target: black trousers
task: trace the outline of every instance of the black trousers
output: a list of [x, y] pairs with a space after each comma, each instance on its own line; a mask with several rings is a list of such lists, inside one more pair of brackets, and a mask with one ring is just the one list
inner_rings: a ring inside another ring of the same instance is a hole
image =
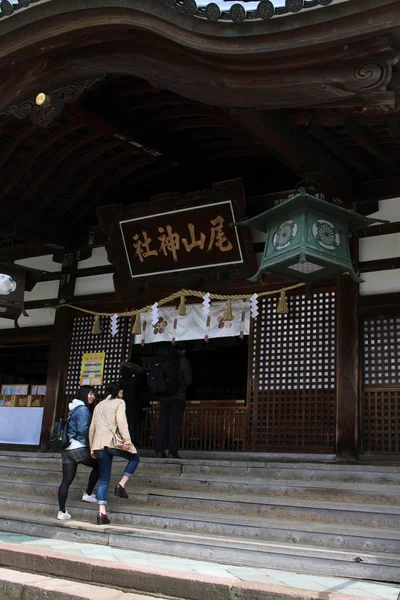
[[156, 445], [155, 449], [157, 453], [165, 452], [167, 436], [168, 436], [168, 449], [170, 453], [174, 453], [178, 452], [179, 446], [179, 436], [185, 408], [185, 400], [180, 400], [165, 398], [160, 401], [160, 410], [158, 427], [156, 437]]

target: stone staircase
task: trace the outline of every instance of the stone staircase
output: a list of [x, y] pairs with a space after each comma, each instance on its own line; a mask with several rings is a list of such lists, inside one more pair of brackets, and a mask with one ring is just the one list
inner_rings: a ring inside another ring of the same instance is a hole
[[[111, 526], [95, 526], [97, 507], [81, 501], [89, 470], [79, 466], [77, 477], [70, 491], [67, 507], [74, 518], [63, 523], [55, 519], [57, 511], [56, 498], [61, 469], [59, 456], [51, 454], [0, 452], [0, 530], [70, 540], [77, 540], [222, 563], [283, 569], [321, 575], [331, 575], [400, 583], [400, 466], [346, 465], [321, 462], [299, 462], [262, 459], [250, 460], [238, 454], [236, 460], [166, 459], [144, 458], [129, 485], [129, 500], [119, 499], [110, 494], [108, 511], [112, 518]], [[115, 460], [111, 491], [124, 464]]]

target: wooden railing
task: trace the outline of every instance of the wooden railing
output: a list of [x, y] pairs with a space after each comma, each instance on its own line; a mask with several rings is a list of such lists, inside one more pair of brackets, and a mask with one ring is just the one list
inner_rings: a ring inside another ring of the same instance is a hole
[[[179, 449], [184, 450], [235, 451], [243, 451], [247, 449], [248, 412], [247, 407], [242, 406], [226, 407], [210, 407], [186, 406], [181, 432]], [[141, 448], [154, 448], [159, 412], [159, 408], [151, 408], [146, 410], [145, 420], [142, 425]]]

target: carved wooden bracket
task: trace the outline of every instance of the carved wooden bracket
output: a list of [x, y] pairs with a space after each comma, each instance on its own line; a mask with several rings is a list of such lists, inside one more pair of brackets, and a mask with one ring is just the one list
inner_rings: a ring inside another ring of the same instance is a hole
[[12, 115], [19, 119], [29, 118], [31, 122], [41, 127], [46, 127], [52, 123], [63, 111], [66, 104], [74, 103], [80, 98], [82, 94], [100, 82], [105, 78], [106, 74], [102, 74], [93, 78], [84, 80], [78, 84], [72, 84], [65, 87], [57, 89], [51, 92], [49, 106], [39, 106], [30, 100], [26, 100], [18, 105], [12, 105], [6, 112], [1, 114], [8, 115]]

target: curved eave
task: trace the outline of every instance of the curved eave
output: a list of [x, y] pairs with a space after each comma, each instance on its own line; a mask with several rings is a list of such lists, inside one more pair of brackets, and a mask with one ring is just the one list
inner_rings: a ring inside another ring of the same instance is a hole
[[23, 49], [39, 46], [72, 30], [95, 28], [102, 26], [132, 28], [151, 32], [196, 52], [229, 56], [272, 55], [315, 50], [320, 46], [343, 44], [359, 39], [389, 32], [400, 25], [400, 14], [398, 0], [380, 0], [378, 6], [375, 0], [341, 0], [327, 7], [322, 7], [265, 21], [246, 22], [241, 24], [219, 22], [213, 23], [166, 8], [159, 0], [104, 0], [99, 7], [99, 0], [86, 0], [83, 9], [81, 0], [56, 1], [44, 0], [1, 20], [0, 38], [5, 40], [0, 46], [0, 60], [12, 55]]

